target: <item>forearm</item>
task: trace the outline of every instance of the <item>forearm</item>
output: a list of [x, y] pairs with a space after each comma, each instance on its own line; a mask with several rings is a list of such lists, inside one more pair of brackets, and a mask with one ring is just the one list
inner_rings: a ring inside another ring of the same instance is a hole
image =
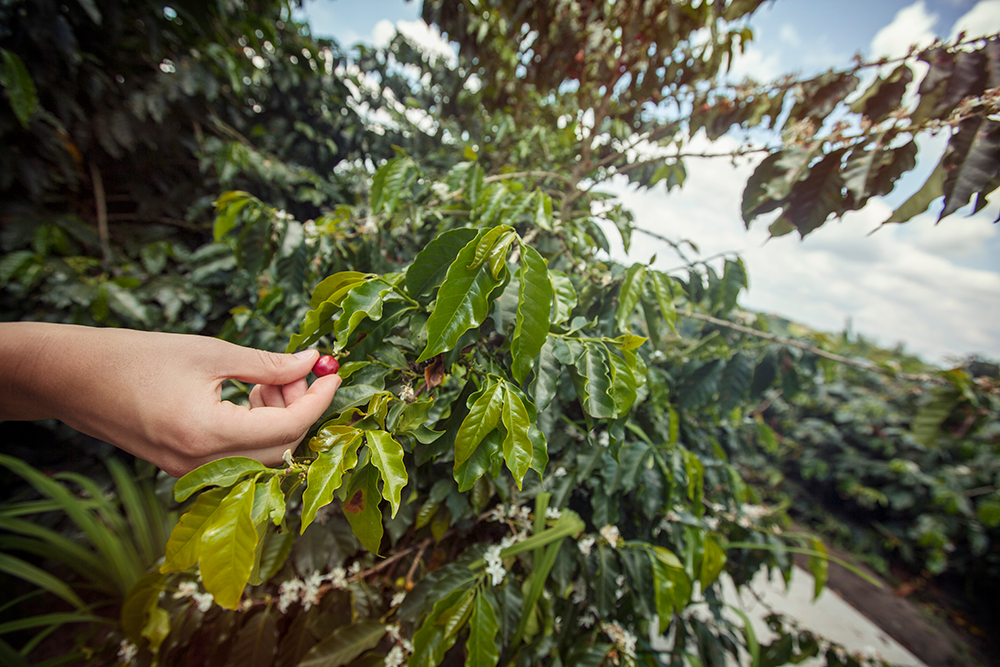
[[[67, 343], [63, 325], [27, 322], [0, 323], [0, 420], [33, 420], [58, 417], [59, 407], [57, 398], [68, 381], [67, 376], [77, 373], [80, 360], [71, 358], [75, 351], [66, 349]], [[60, 356], [71, 359], [62, 369], [57, 368], [56, 359]]]

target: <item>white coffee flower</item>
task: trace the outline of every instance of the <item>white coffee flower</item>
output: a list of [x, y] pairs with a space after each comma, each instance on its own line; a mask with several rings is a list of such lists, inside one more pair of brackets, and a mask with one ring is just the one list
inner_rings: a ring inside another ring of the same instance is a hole
[[191, 597], [199, 591], [198, 585], [193, 581], [185, 581], [178, 584], [177, 591], [172, 595], [173, 599], [181, 599]]
[[620, 533], [618, 528], [613, 525], [607, 525], [600, 529], [600, 534], [612, 547], [616, 548], [620, 539]]
[[596, 542], [596, 538], [592, 536], [586, 536], [578, 542], [578, 547], [581, 553], [585, 556], [589, 556], [593, 547]]
[[561, 516], [562, 512], [558, 508], [552, 507], [547, 507], [545, 514], [547, 519], [558, 520]]
[[119, 649], [117, 656], [125, 665], [129, 665], [134, 661], [138, 654], [138, 647], [126, 639], [120, 642]]
[[211, 593], [205, 592], [207, 593], [196, 593], [192, 595], [192, 597], [199, 611], [204, 613], [211, 609], [214, 603], [214, 598]]

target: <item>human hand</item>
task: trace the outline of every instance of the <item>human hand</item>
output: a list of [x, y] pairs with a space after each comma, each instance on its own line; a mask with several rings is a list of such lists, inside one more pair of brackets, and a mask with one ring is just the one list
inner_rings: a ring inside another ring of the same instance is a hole
[[[279, 464], [286, 449], [294, 449], [329, 406], [341, 381], [338, 375], [320, 377], [310, 387], [305, 379], [320, 354], [311, 349], [293, 355], [272, 353], [238, 346], [210, 337], [40, 323], [0, 323], [0, 419], [58, 418], [80, 431], [106, 441], [151, 462], [177, 477], [204, 463], [225, 456], [247, 456], [268, 465]], [[250, 395], [249, 408], [221, 400], [221, 385], [227, 378], [256, 384]]]

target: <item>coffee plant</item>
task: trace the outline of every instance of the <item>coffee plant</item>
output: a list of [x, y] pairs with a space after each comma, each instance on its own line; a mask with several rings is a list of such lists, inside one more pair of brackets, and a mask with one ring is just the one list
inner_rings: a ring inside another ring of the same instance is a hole
[[[0, 277], [5, 316], [205, 333], [265, 349], [317, 348], [337, 358], [344, 384], [304, 445], [276, 469], [239, 457], [209, 463], [171, 484], [178, 518], [159, 562], [102, 612], [117, 623], [85, 632], [77, 655], [95, 664], [438, 665], [754, 664], [770, 666], [820, 655], [832, 666], [876, 663], [773, 619], [777, 640], [764, 645], [741, 612], [722, 602], [720, 576], [744, 587], [762, 567], [792, 575], [791, 553], [806, 553], [820, 593], [829, 559], [820, 540], [793, 530], [781, 508], [766, 505], [732, 461], [760, 443], [759, 408], [776, 386], [806, 388], [825, 367], [809, 352], [777, 367], [765, 320], [740, 310], [737, 300], [749, 281], [739, 257], [689, 261], [690, 243], [673, 241], [685, 267], [672, 273], [611, 262], [608, 234], [617, 234], [627, 251], [638, 233], [629, 211], [600, 187], [617, 175], [641, 187], [682, 185], [686, 144], [702, 132], [712, 139], [756, 128], [774, 129], [772, 144], [736, 150], [763, 156], [743, 196], [744, 220], [781, 210], [770, 231], [806, 233], [888, 191], [915, 164], [917, 134], [948, 131], [952, 139], [939, 171], [891, 220], [905, 222], [943, 193], [948, 216], [974, 196], [978, 207], [997, 186], [994, 121], [998, 39], [940, 44], [895, 63], [863, 63], [811, 79], [732, 85], [725, 67], [752, 35], [745, 20], [763, 2], [593, 3], [424, 2], [423, 15], [459, 44], [457, 63], [426, 55], [399, 35], [385, 50], [314, 40], [282, 1], [120, 4], [93, 0], [43, 10], [16, 0], [0, 7], [3, 89], [10, 108], [0, 109], [2, 210]], [[915, 59], [931, 62], [912, 109], [900, 109]], [[19, 665], [48, 635], [0, 647]], [[224, 397], [238, 401], [249, 389], [233, 382]], [[866, 91], [857, 90], [868, 72], [879, 73]], [[43, 614], [30, 627], [52, 628]]]

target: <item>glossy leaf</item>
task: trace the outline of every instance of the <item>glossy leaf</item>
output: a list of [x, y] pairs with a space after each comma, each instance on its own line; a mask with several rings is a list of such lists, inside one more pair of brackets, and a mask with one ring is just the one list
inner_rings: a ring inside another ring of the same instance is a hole
[[379, 472], [373, 465], [367, 464], [356, 471], [351, 477], [350, 484], [345, 495], [346, 499], [342, 507], [354, 533], [364, 548], [378, 556], [383, 534], [382, 514], [379, 508], [381, 497], [378, 487]]
[[489, 297], [499, 283], [482, 267], [468, 268], [473, 262], [476, 250], [476, 240], [465, 246], [448, 269], [445, 280], [438, 292], [437, 303], [427, 322], [427, 344], [417, 361], [421, 362], [455, 347], [460, 337], [468, 330], [481, 324], [489, 312]]
[[610, 373], [606, 356], [606, 351], [603, 345], [594, 343], [586, 343], [583, 355], [578, 361], [573, 374], [574, 382], [583, 409], [594, 418], [609, 419], [614, 418], [617, 410], [614, 399], [611, 394], [612, 388]]
[[407, 473], [403, 461], [403, 447], [392, 438], [391, 434], [380, 430], [366, 431], [366, 440], [371, 462], [378, 469], [383, 482], [382, 497], [391, 503], [391, 517], [395, 519], [400, 503], [402, 489], [407, 485]]
[[506, 245], [509, 246], [515, 236], [510, 235], [514, 230], [506, 225], [502, 225], [486, 230], [478, 239], [472, 261], [470, 263], [467, 268], [471, 270], [479, 267], [485, 262], [488, 256], [501, 241], [506, 238]]
[[258, 537], [251, 515], [253, 505], [255, 477], [242, 482], [234, 488], [220, 504], [202, 535], [200, 547], [199, 569], [205, 589], [213, 595], [217, 604], [228, 609], [236, 609], [254, 566], [254, 559]]
[[184, 571], [194, 566], [198, 561], [200, 554], [202, 532], [209, 526], [222, 501], [229, 493], [229, 488], [215, 488], [202, 493], [193, 504], [182, 516], [172, 531], [166, 546], [165, 562], [158, 568], [161, 573]]
[[547, 408], [555, 396], [562, 367], [555, 355], [556, 339], [548, 335], [540, 349], [535, 369], [535, 379], [532, 385], [532, 395], [537, 409], [543, 411]]
[[485, 436], [468, 459], [460, 465], [455, 467], [453, 476], [458, 485], [459, 491], [463, 493], [473, 488], [475, 484], [489, 469], [493, 461], [502, 454], [504, 435], [500, 429], [495, 429]]
[[359, 284], [352, 288], [346, 295], [342, 303], [343, 313], [337, 320], [334, 329], [338, 347], [342, 347], [346, 345], [350, 335], [365, 318], [377, 321], [382, 317], [383, 298], [392, 289], [390, 285], [378, 279], [372, 279]]
[[548, 272], [552, 285], [554, 298], [553, 305], [553, 311], [550, 317], [552, 324], [559, 324], [568, 320], [578, 302], [576, 291], [569, 277], [564, 272], [552, 270]]
[[182, 502], [189, 498], [193, 493], [207, 487], [214, 486], [227, 487], [231, 486], [244, 477], [251, 474], [266, 472], [268, 468], [256, 460], [246, 457], [227, 457], [207, 463], [186, 474], [178, 480], [174, 487], [174, 497], [178, 502]]
[[5, 49], [0, 49], [0, 84], [6, 93], [10, 105], [22, 127], [27, 129], [31, 119], [38, 107], [38, 98], [35, 85], [26, 67], [19, 57], [14, 53]]
[[674, 284], [672, 279], [668, 276], [662, 273], [654, 271], [650, 272], [651, 280], [650, 282], [658, 304], [660, 308], [660, 313], [672, 331], [676, 331], [676, 310], [674, 302]]
[[646, 266], [636, 263], [627, 269], [618, 296], [619, 305], [616, 317], [618, 329], [627, 332], [631, 331], [630, 320], [640, 300], [646, 277]]
[[456, 259], [460, 251], [477, 236], [476, 230], [465, 227], [445, 232], [435, 238], [419, 252], [406, 272], [406, 288], [411, 297], [417, 298], [431, 291], [443, 281], [449, 267]]
[[327, 638], [312, 648], [299, 664], [299, 667], [339, 667], [349, 664], [365, 652], [377, 646], [385, 634], [385, 625], [377, 621], [367, 620], [362, 620], [349, 625], [339, 627]]
[[384, 213], [391, 216], [395, 209], [404, 186], [411, 173], [416, 170], [416, 165], [412, 159], [407, 157], [399, 157], [389, 161], [378, 169], [373, 179], [370, 195], [370, 206], [373, 214]]
[[499, 651], [496, 644], [496, 639], [499, 629], [495, 611], [488, 597], [480, 593], [475, 596], [473, 610], [469, 623], [470, 631], [466, 643], [466, 663], [472, 667], [494, 667], [499, 662]]
[[526, 408], [517, 394], [506, 387], [502, 416], [504, 426], [508, 433], [503, 444], [504, 459], [508, 468], [511, 472], [519, 489], [521, 489], [523, 477], [532, 464], [533, 456], [533, 445], [528, 433], [531, 422]]
[[319, 283], [313, 290], [310, 301], [310, 307], [315, 310], [324, 302], [329, 302], [335, 305], [339, 306], [349, 291], [374, 276], [354, 271], [344, 271], [330, 275]]
[[500, 419], [504, 400], [504, 392], [502, 383], [494, 382], [473, 396], [474, 400], [468, 414], [462, 422], [455, 439], [455, 458], [454, 467], [456, 471], [471, 457], [487, 434], [494, 430]]
[[466, 594], [466, 589], [458, 588], [435, 602], [433, 609], [413, 637], [413, 653], [407, 663], [408, 667], [437, 667], [441, 662], [445, 653], [455, 644], [456, 635], [447, 636], [443, 627], [438, 625], [438, 621], [446, 611], [453, 608]]
[[699, 579], [703, 591], [718, 578], [726, 562], [726, 556], [725, 552], [712, 537], [706, 536], [703, 543], [703, 551], [700, 570]]
[[261, 612], [254, 615], [243, 625], [235, 636], [229, 658], [231, 664], [241, 667], [270, 667], [273, 663], [279, 637], [277, 626], [278, 616], [269, 605]]
[[522, 245], [521, 269], [519, 273], [519, 297], [514, 332], [511, 342], [511, 351], [513, 358], [512, 373], [517, 383], [522, 383], [546, 340], [548, 333], [550, 312], [554, 294], [545, 261], [538, 252], [529, 246]]
[[606, 359], [611, 372], [612, 384], [612, 390], [611, 394], [615, 405], [615, 418], [626, 416], [637, 399], [637, 387], [635, 375], [632, 369], [624, 359], [613, 353], [605, 346]]
[[300, 534], [315, 520], [317, 511], [332, 502], [336, 490], [340, 488], [344, 474], [354, 468], [358, 461], [358, 449], [361, 443], [361, 431], [352, 427], [338, 426], [326, 426], [312, 440], [321, 439], [321, 447], [329, 447], [321, 451], [317, 457], [310, 465], [307, 475], [307, 486], [302, 497], [303, 508]]

